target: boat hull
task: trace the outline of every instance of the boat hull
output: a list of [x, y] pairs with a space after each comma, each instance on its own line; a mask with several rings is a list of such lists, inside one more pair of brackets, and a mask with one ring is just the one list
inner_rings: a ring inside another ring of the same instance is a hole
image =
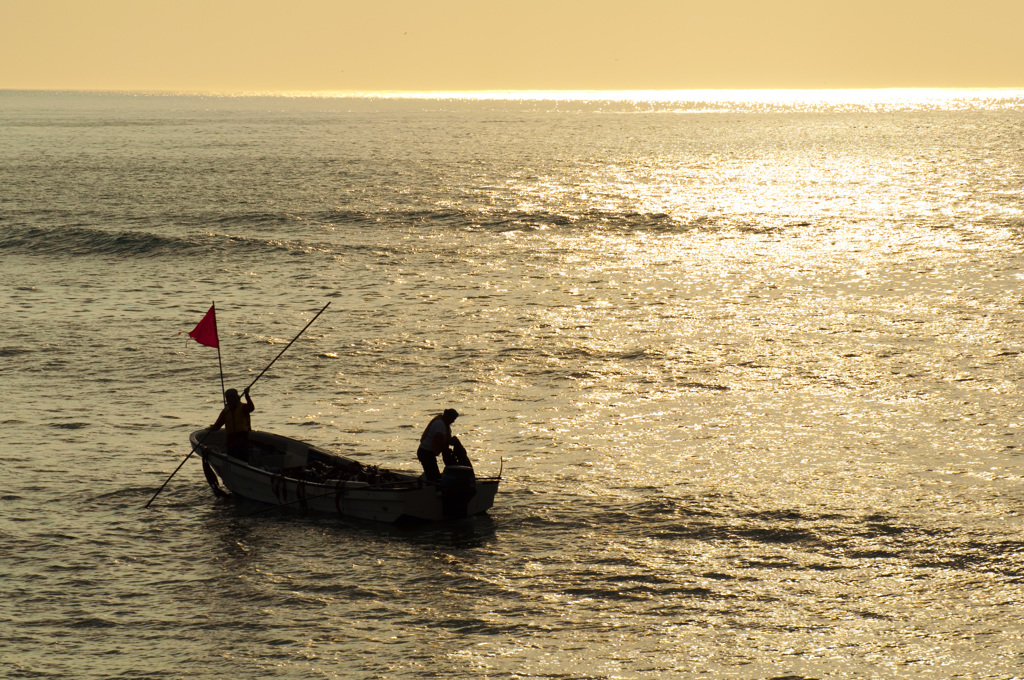
[[[404, 518], [433, 521], [449, 517], [482, 514], [493, 506], [501, 478], [476, 478], [471, 496], [453, 513], [450, 496], [447, 502], [441, 485], [425, 482], [417, 473], [366, 467], [351, 459], [335, 455], [297, 440], [266, 432], [250, 432], [251, 451], [247, 462], [227, 455], [224, 445], [224, 434], [220, 431], [211, 433], [204, 429], [193, 432], [190, 437], [193, 447], [204, 459], [231, 493], [243, 499], [302, 512], [334, 515], [393, 523]], [[325, 460], [361, 470], [355, 477], [318, 481], [303, 478], [301, 471], [308, 462], [314, 460]]]

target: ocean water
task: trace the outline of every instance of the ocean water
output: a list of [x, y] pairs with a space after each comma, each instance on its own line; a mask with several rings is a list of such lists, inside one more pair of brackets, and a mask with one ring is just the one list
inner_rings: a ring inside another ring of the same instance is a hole
[[[1016, 678], [1024, 676], [1024, 475], [1021, 374], [1024, 364], [1024, 92], [874, 91], [586, 96], [242, 97], [0, 92], [0, 386], [0, 583], [0, 677], [11, 678], [790, 678]], [[188, 434], [216, 418], [221, 388], [216, 350], [186, 342], [186, 334], [216, 302], [226, 386], [246, 386], [327, 302], [331, 306], [253, 387], [255, 426], [335, 449], [370, 463], [415, 469], [418, 433], [433, 413], [451, 405], [463, 414], [454, 427], [481, 472], [505, 477], [491, 513], [455, 523], [394, 526], [271, 512], [212, 496], [196, 460], [188, 461], [148, 509], [142, 507], [188, 453]]]

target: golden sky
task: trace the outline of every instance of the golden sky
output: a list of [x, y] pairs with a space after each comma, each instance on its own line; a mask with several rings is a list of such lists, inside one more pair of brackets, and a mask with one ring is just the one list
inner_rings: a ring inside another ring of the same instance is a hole
[[580, 90], [922, 87], [1024, 88], [1024, 0], [357, 0], [0, 0], [0, 89], [66, 89], [212, 92], [295, 91]]

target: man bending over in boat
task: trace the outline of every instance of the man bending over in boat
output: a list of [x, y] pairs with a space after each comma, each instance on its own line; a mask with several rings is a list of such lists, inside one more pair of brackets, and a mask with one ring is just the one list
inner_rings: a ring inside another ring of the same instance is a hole
[[449, 408], [432, 419], [425, 429], [421, 437], [417, 457], [423, 467], [425, 475], [428, 481], [436, 482], [442, 478], [437, 462], [437, 456], [443, 454], [443, 459], [446, 466], [453, 464], [471, 466], [468, 456], [458, 439], [451, 434], [451, 426], [459, 415], [457, 411]]
[[226, 437], [226, 452], [231, 456], [248, 462], [248, 436], [251, 429], [250, 415], [255, 409], [249, 393], [249, 389], [247, 387], [243, 392], [247, 404], [242, 402], [236, 389], [227, 389], [224, 394], [226, 404], [215, 423], [209, 428], [210, 432], [217, 431], [221, 426], [225, 427]]

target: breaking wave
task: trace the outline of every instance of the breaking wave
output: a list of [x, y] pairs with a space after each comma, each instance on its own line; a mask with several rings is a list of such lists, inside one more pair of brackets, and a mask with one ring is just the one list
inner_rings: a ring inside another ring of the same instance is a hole
[[171, 227], [151, 221], [145, 228], [110, 228], [80, 225], [6, 224], [0, 233], [0, 252], [81, 256], [140, 257], [178, 257], [225, 249], [240, 253], [347, 252], [360, 246], [351, 243], [339, 244], [332, 233], [336, 229], [434, 229], [506, 232], [576, 231], [611, 232], [654, 231], [660, 232], [715, 231], [743, 226], [705, 217], [686, 219], [662, 213], [645, 213], [590, 210], [577, 213], [495, 209], [434, 209], [385, 210], [378, 213], [361, 211], [320, 211], [300, 215], [267, 212], [226, 215], [209, 215], [178, 218]]
[[124, 230], [114, 231], [85, 227], [46, 228], [42, 227], [7, 227], [0, 234], [0, 252], [77, 256], [98, 256], [142, 258], [178, 257], [230, 248], [236, 252], [298, 251], [306, 252], [326, 249], [308, 243], [246, 237], [209, 233], [185, 237], [165, 236], [142, 230]]

